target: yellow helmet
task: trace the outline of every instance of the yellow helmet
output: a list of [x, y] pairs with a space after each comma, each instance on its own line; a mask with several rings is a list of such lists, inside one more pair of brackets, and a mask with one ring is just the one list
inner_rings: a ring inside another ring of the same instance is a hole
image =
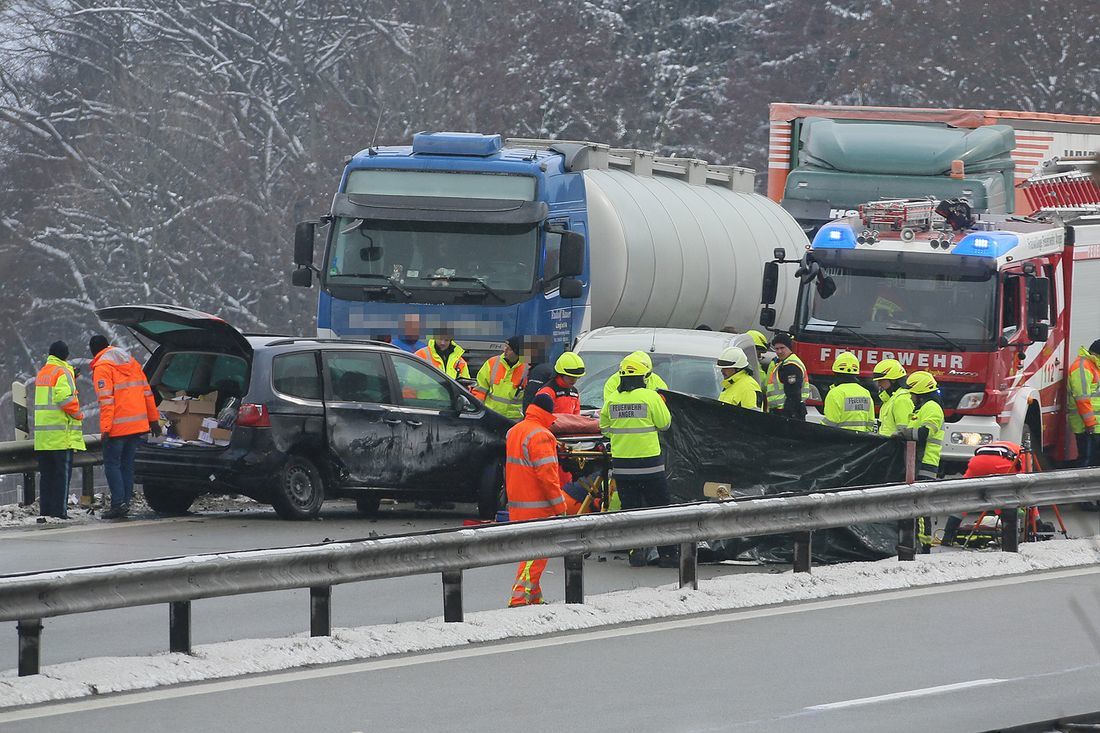
[[649, 357], [642, 352], [634, 352], [623, 358], [620, 364], [619, 376], [646, 376], [652, 369], [652, 365]]
[[751, 329], [745, 332], [753, 339], [755, 347], [764, 349], [768, 349], [768, 342], [766, 336], [760, 331], [753, 329]]
[[873, 379], [878, 380], [899, 380], [906, 377], [906, 371], [900, 362], [895, 359], [884, 359], [876, 364], [873, 370], [872, 375]]
[[858, 358], [850, 352], [843, 352], [837, 355], [833, 363], [832, 370], [835, 373], [841, 374], [858, 375], [860, 371], [860, 362]]
[[906, 384], [912, 394], [920, 395], [934, 392], [939, 388], [935, 378], [930, 372], [924, 371], [918, 371], [909, 375], [906, 380]]
[[585, 375], [585, 365], [581, 357], [576, 352], [565, 351], [557, 360], [554, 366], [555, 372], [566, 376], [579, 377]]

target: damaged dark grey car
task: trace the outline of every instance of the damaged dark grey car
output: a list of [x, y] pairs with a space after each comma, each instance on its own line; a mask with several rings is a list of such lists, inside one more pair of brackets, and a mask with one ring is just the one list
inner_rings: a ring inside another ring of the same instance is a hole
[[223, 426], [234, 425], [222, 445], [175, 441], [145, 443], [138, 450], [135, 472], [149, 506], [160, 513], [183, 513], [203, 494], [242, 494], [272, 505], [283, 519], [306, 519], [317, 515], [325, 498], [354, 498], [361, 513], [377, 512], [381, 499], [477, 502], [479, 517], [493, 518], [501, 495], [505, 435], [513, 422], [485, 408], [473, 395], [429, 364], [386, 343], [243, 334], [218, 317], [169, 304], [108, 307], [96, 312], [103, 321], [128, 327], [152, 352], [144, 368], [158, 402], [183, 392], [192, 398], [217, 392], [215, 410]]

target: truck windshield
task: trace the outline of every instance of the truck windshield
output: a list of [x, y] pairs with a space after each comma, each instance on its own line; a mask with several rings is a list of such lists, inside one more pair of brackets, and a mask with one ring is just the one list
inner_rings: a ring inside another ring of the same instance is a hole
[[797, 328], [805, 339], [895, 345], [902, 342], [919, 347], [943, 350], [959, 350], [993, 342], [996, 326], [996, 281], [991, 272], [971, 272], [917, 269], [897, 270], [831, 265], [822, 268], [836, 283], [836, 292], [824, 299], [812, 283], [804, 287], [800, 298]]
[[[418, 288], [459, 288], [489, 293], [495, 291], [531, 291], [534, 283], [539, 228], [532, 225], [505, 225], [388, 221], [377, 221], [338, 217], [334, 221], [326, 265], [326, 281], [333, 285], [347, 284], [388, 286], [393, 285], [406, 290]], [[484, 291], [475, 280], [479, 280], [490, 289]], [[418, 302], [424, 300], [424, 292], [417, 295]]]

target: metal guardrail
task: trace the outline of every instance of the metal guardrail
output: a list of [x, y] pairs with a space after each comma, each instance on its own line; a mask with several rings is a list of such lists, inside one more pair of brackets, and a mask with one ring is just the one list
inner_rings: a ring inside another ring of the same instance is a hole
[[[585, 553], [659, 545], [681, 545], [679, 586], [697, 588], [696, 545], [699, 541], [787, 533], [796, 534], [796, 570], [808, 571], [811, 531], [863, 523], [899, 521], [899, 559], [912, 559], [915, 518], [919, 516], [1100, 500], [1100, 468], [842, 490], [797, 496], [742, 499], [466, 528], [306, 546], [159, 559], [122, 564], [0, 576], [0, 621], [18, 621], [20, 675], [37, 674], [42, 618], [159, 603], [170, 603], [169, 636], [171, 652], [190, 652], [190, 602], [195, 599], [303, 588], [310, 588], [311, 636], [328, 636], [331, 630], [331, 587], [337, 584], [437, 572], [442, 573], [445, 621], [462, 621], [462, 571], [540, 557], [565, 557], [566, 603], [583, 603], [583, 557]], [[1016, 511], [1003, 512], [1005, 538], [1017, 533]], [[1016, 545], [1005, 541], [1006, 551]]]
[[[23, 474], [23, 505], [32, 504], [36, 499], [36, 472], [38, 467], [32, 440], [0, 442], [0, 475], [9, 474]], [[73, 460], [73, 468], [82, 468], [82, 504], [90, 505], [94, 493], [92, 468], [103, 463], [101, 438], [98, 434], [91, 435], [85, 434], [86, 451], [74, 451]]]

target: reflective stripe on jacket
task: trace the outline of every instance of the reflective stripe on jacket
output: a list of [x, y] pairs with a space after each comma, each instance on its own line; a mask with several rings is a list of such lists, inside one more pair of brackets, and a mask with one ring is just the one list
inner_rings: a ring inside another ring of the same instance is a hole
[[565, 512], [565, 500], [561, 491], [556, 440], [548, 428], [554, 419], [554, 415], [533, 405], [528, 408], [525, 418], [507, 432], [506, 450], [505, 482], [510, 520], [523, 520], [557, 516]]
[[917, 457], [917, 462], [922, 470], [926, 468], [937, 469], [940, 463], [940, 457], [945, 435], [944, 424], [944, 413], [941, 406], [935, 400], [928, 400], [912, 415], [908, 423], [908, 427], [913, 427], [918, 429], [922, 427], [928, 428], [928, 438], [922, 454]]
[[415, 352], [416, 356], [434, 365], [453, 379], [464, 378], [469, 378], [469, 372], [467, 363], [461, 356], [466, 352], [461, 346], [452, 341], [453, 347], [445, 364], [436, 349], [435, 339], [430, 339], [427, 346]]
[[485, 395], [483, 399], [487, 407], [513, 420], [520, 420], [523, 415], [522, 407], [523, 393], [527, 378], [527, 364], [520, 359], [513, 365], [509, 365], [501, 356], [494, 356], [487, 360], [477, 373], [477, 384], [481, 392]]
[[740, 370], [730, 377], [724, 379], [721, 384], [721, 393], [718, 397], [719, 401], [752, 410], [763, 410], [762, 394], [759, 382], [751, 373]]
[[886, 395], [880, 408], [879, 415], [879, 423], [878, 433], [885, 436], [891, 436], [895, 434], [898, 428], [907, 426], [910, 418], [915, 411], [915, 407], [909, 389], [899, 388], [891, 395]]
[[73, 369], [66, 361], [51, 355], [36, 376], [34, 400], [34, 450], [85, 450], [81, 422], [84, 416], [80, 408]]
[[832, 386], [825, 398], [823, 410], [824, 414], [823, 424], [830, 426], [857, 432], [871, 432], [874, 428], [874, 415], [872, 399], [869, 391], [860, 384], [853, 382], [843, 382]]
[[125, 351], [117, 347], [110, 346], [97, 353], [92, 362], [93, 381], [100, 407], [100, 432], [115, 437], [144, 433], [150, 431], [150, 423], [159, 420], [159, 414], [149, 385], [140, 364]]
[[769, 411], [777, 411], [784, 407], [786, 398], [784, 388], [780, 382], [778, 375], [780, 367], [789, 364], [797, 366], [801, 370], [803, 381], [801, 391], [801, 398], [804, 403], [811, 398], [810, 385], [807, 369], [799, 357], [793, 353], [783, 360], [776, 360], [769, 366], [766, 381], [766, 398]]
[[600, 429], [611, 440], [611, 454], [616, 475], [623, 475], [664, 473], [664, 469], [658, 432], [667, 429], [671, 423], [671, 416], [663, 398], [653, 389], [643, 387], [625, 392], [616, 392], [605, 402], [600, 414]]
[[1077, 434], [1084, 433], [1087, 426], [1096, 429], [1098, 416], [1100, 416], [1100, 360], [1089, 352], [1087, 348], [1082, 347], [1077, 358], [1073, 363], [1067, 373], [1067, 384], [1070, 400], [1075, 409], [1067, 410], [1071, 432]]
[[[618, 394], [621, 379], [620, 375], [616, 371], [605, 383], [603, 392], [605, 404], [613, 394]], [[668, 390], [668, 386], [662, 378], [653, 371], [645, 377], [645, 386], [650, 389], [655, 390], [661, 389]]]

